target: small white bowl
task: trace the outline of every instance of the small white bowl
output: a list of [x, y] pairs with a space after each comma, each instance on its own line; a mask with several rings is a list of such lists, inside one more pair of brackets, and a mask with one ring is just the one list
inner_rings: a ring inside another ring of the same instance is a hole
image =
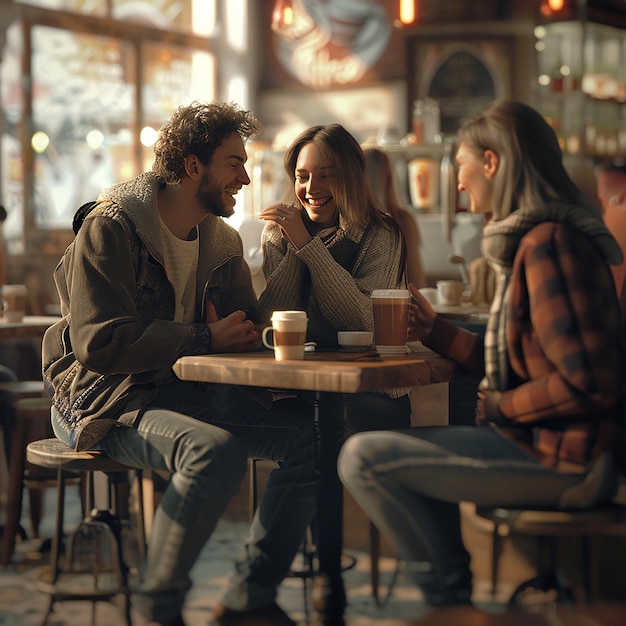
[[365, 331], [338, 331], [337, 336], [339, 345], [346, 350], [353, 351], [359, 351], [368, 349], [373, 344], [373, 332]]

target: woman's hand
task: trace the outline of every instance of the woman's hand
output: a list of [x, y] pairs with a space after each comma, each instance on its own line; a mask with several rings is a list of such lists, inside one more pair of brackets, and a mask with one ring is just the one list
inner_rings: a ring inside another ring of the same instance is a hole
[[306, 228], [302, 219], [302, 209], [291, 205], [281, 203], [272, 205], [263, 210], [259, 215], [260, 219], [273, 221], [279, 225], [285, 235], [295, 247], [299, 249], [312, 239]]
[[477, 405], [475, 411], [475, 420], [478, 425], [490, 424], [501, 425], [505, 424], [506, 420], [499, 408], [499, 404], [502, 394], [498, 391], [478, 391]]
[[420, 293], [418, 289], [411, 284], [409, 288], [413, 297], [409, 312], [409, 318], [408, 341], [422, 340], [431, 332], [437, 315], [429, 301]]

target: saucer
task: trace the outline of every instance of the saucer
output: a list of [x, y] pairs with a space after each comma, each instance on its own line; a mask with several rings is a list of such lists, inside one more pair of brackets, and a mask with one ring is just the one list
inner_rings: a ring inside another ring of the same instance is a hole
[[405, 354], [410, 351], [407, 345], [401, 346], [392, 346], [376, 345], [375, 347], [378, 353], [382, 355], [383, 354]]
[[353, 346], [348, 345], [344, 345], [340, 347], [342, 348], [342, 350], [349, 352], [363, 352], [371, 349], [373, 345]]

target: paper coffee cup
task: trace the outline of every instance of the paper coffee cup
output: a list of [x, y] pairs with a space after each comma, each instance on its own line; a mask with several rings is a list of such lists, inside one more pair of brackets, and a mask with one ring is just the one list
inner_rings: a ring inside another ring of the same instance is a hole
[[408, 164], [409, 188], [411, 203], [414, 207], [421, 211], [427, 211], [436, 209], [439, 204], [439, 183], [440, 165], [431, 159], [423, 158], [412, 159]]
[[381, 353], [404, 353], [408, 351], [406, 343], [407, 339], [409, 309], [411, 298], [410, 290], [398, 289], [381, 289], [372, 291], [371, 298], [374, 323], [374, 339], [377, 351]]
[[[287, 360], [300, 360], [304, 359], [304, 352], [308, 319], [305, 311], [274, 311], [271, 318], [272, 326], [264, 328], [262, 332], [262, 342], [268, 348], [274, 350], [276, 360], [280, 361]], [[271, 332], [272, 338], [272, 343], [268, 337]]]
[[0, 298], [2, 302], [2, 317], [5, 322], [22, 322], [25, 314], [27, 298], [27, 290], [25, 285], [19, 284], [7, 284], [0, 287]]

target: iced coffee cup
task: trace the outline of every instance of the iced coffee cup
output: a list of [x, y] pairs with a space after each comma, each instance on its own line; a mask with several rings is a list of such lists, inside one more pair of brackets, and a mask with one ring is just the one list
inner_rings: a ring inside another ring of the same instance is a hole
[[[262, 334], [262, 342], [267, 348], [274, 349], [275, 359], [279, 361], [288, 360], [302, 360], [304, 357], [304, 352], [308, 320], [306, 311], [274, 311], [271, 318], [272, 326], [264, 328]], [[272, 341], [268, 338], [271, 333]]]
[[2, 304], [2, 317], [4, 322], [22, 322], [25, 314], [27, 297], [27, 290], [25, 285], [19, 284], [7, 284], [0, 287], [0, 297]]
[[404, 353], [408, 351], [407, 344], [408, 320], [411, 297], [409, 290], [399, 289], [381, 289], [373, 291], [371, 295], [374, 323], [374, 340], [377, 351], [381, 354]]

